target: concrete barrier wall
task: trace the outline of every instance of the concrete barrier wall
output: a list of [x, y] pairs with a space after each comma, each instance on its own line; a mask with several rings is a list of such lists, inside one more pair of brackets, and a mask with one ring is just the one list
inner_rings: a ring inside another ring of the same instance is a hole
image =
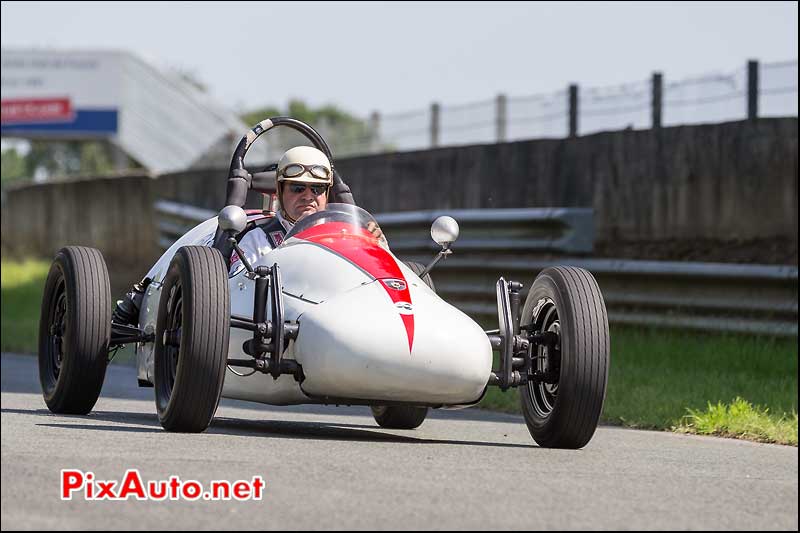
[[[358, 204], [375, 213], [430, 209], [549, 207], [594, 207], [596, 241], [627, 240], [699, 239], [712, 240], [783, 238], [797, 241], [797, 118], [779, 118], [745, 122], [666, 128], [654, 131], [622, 131], [596, 134], [574, 139], [542, 140], [448, 148], [336, 160], [337, 167], [350, 185]], [[159, 197], [215, 210], [224, 203], [227, 160], [222, 168], [164, 175], [155, 180], [141, 175], [15, 187], [4, 192], [2, 219], [2, 241], [4, 253], [50, 256], [64, 244], [84, 244], [98, 247], [110, 259], [147, 264], [157, 257], [157, 239], [151, 204]], [[258, 206], [260, 201], [251, 194], [249, 206]]]
[[[613, 240], [634, 241], [677, 239], [718, 240], [780, 238], [797, 240], [797, 150], [797, 118], [778, 118], [694, 126], [681, 126], [655, 130], [606, 132], [573, 139], [536, 140], [337, 159], [336, 166], [353, 191], [357, 203], [372, 213], [433, 209], [514, 208], [533, 207], [593, 207], [595, 214], [596, 239], [600, 242]], [[217, 210], [225, 199], [226, 168], [198, 170], [160, 176], [158, 194], [161, 198]], [[259, 207], [259, 200], [251, 196], [248, 206]]]
[[4, 191], [2, 214], [2, 244], [4, 257], [23, 256], [53, 257], [60, 248], [66, 245], [83, 245], [98, 248], [109, 261], [117, 263], [143, 263], [158, 257], [159, 252], [155, 239], [156, 229], [152, 205], [155, 180], [142, 175], [110, 178], [96, 178], [20, 186]]
[[597, 240], [726, 239], [797, 238], [797, 118], [784, 118], [719, 124], [665, 128], [660, 130], [606, 132], [573, 139], [541, 140], [450, 148], [337, 160], [337, 168], [353, 190], [357, 202], [371, 212], [453, 208], [594, 207]]

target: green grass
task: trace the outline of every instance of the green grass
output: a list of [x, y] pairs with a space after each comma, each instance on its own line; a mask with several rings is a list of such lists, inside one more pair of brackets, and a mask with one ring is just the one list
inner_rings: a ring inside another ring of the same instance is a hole
[[[712, 433], [696, 424], [690, 425], [685, 417], [709, 411], [708, 404], [719, 405], [735, 404], [738, 397], [756, 406], [750, 412], [735, 408], [731, 416], [750, 423], [757, 419], [763, 428], [762, 434], [786, 434], [767, 429], [773, 426], [794, 425], [794, 440], [783, 438], [772, 441], [796, 445], [797, 419], [797, 338], [779, 339], [738, 335], [690, 333], [681, 331], [611, 327], [611, 362], [606, 400], [602, 420], [606, 422], [639, 428], [666, 429]], [[504, 393], [492, 388], [481, 403], [481, 407], [510, 412], [520, 412], [518, 393], [514, 391]], [[720, 430], [713, 434], [730, 436], [736, 432]]]
[[730, 405], [719, 402], [715, 405], [709, 402], [705, 410], [698, 410], [690, 409], [676, 430], [683, 432], [739, 438], [763, 442], [787, 444], [798, 446], [798, 412], [777, 416], [770, 413], [768, 408], [754, 406], [741, 398], [736, 398]]
[[10, 261], [3, 259], [0, 265], [2, 293], [1, 307], [2, 321], [1, 330], [2, 338], [0, 345], [3, 351], [31, 353], [37, 353], [38, 325], [43, 287], [49, 268], [49, 262], [40, 260]]
[[[34, 354], [38, 352], [38, 328], [43, 289], [50, 265], [50, 261], [33, 259], [27, 259], [23, 261], [12, 261], [2, 260], [2, 339], [0, 346], [3, 352], [13, 352]], [[115, 363], [124, 363], [133, 361], [133, 350], [129, 347], [121, 349], [114, 357]]]

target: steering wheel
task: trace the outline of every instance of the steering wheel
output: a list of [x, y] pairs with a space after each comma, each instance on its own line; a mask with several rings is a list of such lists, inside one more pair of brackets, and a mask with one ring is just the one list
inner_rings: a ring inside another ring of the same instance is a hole
[[[333, 165], [333, 158], [331, 149], [319, 133], [311, 126], [299, 120], [288, 117], [278, 117], [263, 120], [254, 126], [239, 142], [231, 160], [227, 181], [225, 206], [236, 206], [243, 209], [249, 190], [255, 188], [260, 189], [264, 182], [275, 181], [275, 169], [270, 167], [270, 171], [258, 173], [257, 180], [244, 168], [244, 159], [249, 149], [257, 138], [274, 128], [280, 126], [284, 126], [299, 132], [327, 156], [330, 162], [333, 175], [333, 186], [331, 192], [331, 198], [333, 202], [355, 205], [350, 189], [343, 181]], [[232, 245], [228, 243], [226, 234], [219, 226], [215, 234], [213, 247], [218, 249], [229, 264], [233, 249]]]
[[[333, 175], [333, 185], [332, 196], [333, 201], [340, 203], [355, 204], [349, 188], [342, 180], [334, 166], [331, 149], [319, 133], [311, 126], [299, 120], [287, 117], [272, 117], [264, 120], [255, 125], [240, 141], [235, 150], [231, 162], [227, 181], [226, 200], [225, 205], [244, 207], [248, 190], [253, 188], [253, 178], [246, 170], [244, 166], [244, 159], [249, 149], [257, 138], [274, 128], [280, 126], [284, 126], [299, 132], [327, 156], [331, 164]], [[263, 171], [259, 176], [261, 180], [268, 179]]]

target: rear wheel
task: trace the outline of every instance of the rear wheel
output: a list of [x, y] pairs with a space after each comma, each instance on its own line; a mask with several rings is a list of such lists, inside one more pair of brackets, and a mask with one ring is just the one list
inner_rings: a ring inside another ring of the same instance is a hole
[[595, 432], [605, 399], [609, 360], [610, 342], [606, 309], [600, 290], [593, 276], [587, 270], [571, 267], [552, 267], [544, 270], [537, 276], [525, 302], [520, 323], [529, 327], [528, 331], [551, 332], [557, 334], [558, 342], [550, 347], [538, 346], [533, 353], [535, 370], [542, 375], [551, 376], [545, 381], [530, 380], [521, 390], [522, 411], [530, 432], [536, 442], [545, 447], [578, 449], [586, 445]]
[[[425, 265], [420, 264], [422, 263], [408, 261], [403, 263], [413, 271], [413, 272], [419, 276], [425, 269]], [[430, 274], [431, 273], [427, 273], [423, 276], [421, 278], [425, 284], [435, 292], [436, 290]]]
[[155, 384], [156, 402], [159, 420], [166, 430], [180, 432], [202, 432], [207, 428], [213, 418], [221, 396], [228, 351], [230, 312], [230, 298], [227, 272], [221, 252], [213, 248], [198, 246], [187, 246], [179, 249], [173, 258], [165, 278], [160, 299], [156, 331], [155, 362]]
[[379, 426], [389, 429], [414, 429], [420, 426], [427, 416], [428, 407], [400, 406], [372, 406], [371, 409], [374, 417]]
[[45, 402], [52, 412], [64, 414], [86, 414], [90, 412], [97, 400], [101, 391], [108, 360], [112, 308], [108, 270], [101, 253], [96, 249], [84, 247], [65, 247], [58, 252], [51, 266], [44, 287], [39, 330], [39, 374]]
[[[376, 422], [382, 427], [389, 429], [414, 429], [420, 426], [424, 421], [428, 412], [428, 407], [400, 406], [372, 406], [371, 409]], [[415, 274], [419, 275], [424, 271], [425, 266], [416, 262], [404, 262]], [[429, 273], [421, 278], [432, 291], [436, 291], [430, 274]]]

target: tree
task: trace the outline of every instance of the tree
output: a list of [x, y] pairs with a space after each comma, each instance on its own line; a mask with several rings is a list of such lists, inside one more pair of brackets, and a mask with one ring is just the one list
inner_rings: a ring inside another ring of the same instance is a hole
[[373, 130], [368, 122], [331, 104], [325, 105], [315, 109], [310, 107], [303, 100], [291, 99], [284, 113], [274, 106], [268, 106], [244, 114], [240, 117], [249, 125], [254, 125], [265, 118], [276, 116], [288, 116], [306, 122], [319, 131], [331, 146], [337, 156], [372, 152], [377, 140], [377, 132]]
[[[38, 176], [54, 177], [75, 176], [98, 176], [114, 174], [115, 168], [112, 147], [108, 141], [97, 140], [87, 141], [49, 141], [35, 140], [30, 142], [30, 149], [24, 157], [14, 148], [2, 151], [2, 180], [4, 184], [13, 180], [31, 180]], [[127, 166], [133, 168], [140, 166], [128, 157]]]
[[1, 156], [2, 160], [0, 174], [0, 180], [3, 185], [26, 177], [27, 173], [26, 174], [25, 158], [17, 152], [16, 148], [13, 147], [2, 151]]
[[270, 106], [258, 109], [243, 114], [239, 117], [250, 127], [254, 126], [266, 118], [280, 116], [282, 113], [275, 107]]

